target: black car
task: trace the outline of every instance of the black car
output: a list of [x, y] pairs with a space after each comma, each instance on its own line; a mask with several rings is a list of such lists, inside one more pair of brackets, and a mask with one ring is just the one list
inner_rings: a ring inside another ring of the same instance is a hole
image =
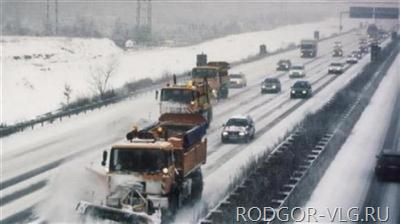
[[233, 116], [235, 117], [231, 117], [223, 126], [223, 129], [221, 135], [221, 140], [223, 143], [230, 142], [248, 142], [252, 139], [254, 138], [255, 132], [255, 127], [253, 119], [249, 116]]
[[308, 98], [312, 96], [312, 89], [311, 84], [307, 81], [298, 81], [294, 83], [294, 84], [291, 88], [290, 97], [293, 98]]
[[284, 59], [280, 60], [279, 61], [277, 64], [277, 71], [286, 71], [290, 70], [291, 66], [291, 61], [289, 60], [282, 60]]
[[278, 78], [267, 78], [262, 82], [261, 87], [261, 93], [277, 93], [281, 91], [281, 84]]
[[351, 54], [359, 60], [362, 58], [362, 53], [361, 52], [357, 50], [358, 51], [352, 51], [352, 53]]
[[378, 156], [377, 157], [377, 162], [375, 168], [375, 173], [378, 179], [381, 180], [391, 180], [400, 181], [400, 152], [391, 151], [387, 150], [385, 150]]

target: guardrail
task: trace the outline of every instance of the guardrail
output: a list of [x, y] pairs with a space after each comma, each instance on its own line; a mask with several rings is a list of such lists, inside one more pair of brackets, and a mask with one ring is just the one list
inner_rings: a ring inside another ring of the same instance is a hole
[[[11, 125], [0, 127], [0, 138], [14, 133], [23, 131], [27, 129], [33, 129], [37, 124], [42, 126], [46, 123], [52, 123], [57, 120], [61, 122], [63, 118], [81, 114], [95, 109], [99, 109], [105, 106], [115, 103], [119, 102], [133, 96], [138, 95], [150, 91], [155, 90], [159, 88], [167, 82], [166, 78], [162, 78], [155, 81], [151, 84], [130, 92], [128, 93], [120, 93], [116, 96], [112, 97], [75, 108], [67, 110], [59, 110], [55, 112], [50, 112], [46, 114], [39, 116], [39, 118], [29, 120]], [[272, 52], [267, 52], [267, 54], [259, 55], [259, 54], [250, 56], [245, 59], [231, 63], [232, 66], [236, 66], [247, 63], [255, 61], [271, 56], [285, 52], [295, 49], [299, 47], [298, 45], [291, 46]], [[318, 41], [322, 41], [333, 38], [353, 32], [356, 29], [353, 29], [346, 32], [339, 34], [334, 34], [328, 37], [322, 38]], [[187, 71], [182, 74], [177, 75], [178, 78], [183, 79], [187, 79]]]
[[383, 50], [381, 60], [367, 65], [360, 74], [330, 100], [325, 106], [315, 113], [307, 116], [291, 135], [284, 140], [271, 154], [262, 156], [256, 163], [251, 170], [233, 192], [226, 197], [216, 208], [212, 209], [201, 223], [205, 224], [214, 223], [243, 223], [247, 221], [237, 219], [237, 208], [242, 207], [247, 211], [252, 207], [262, 208], [267, 207], [273, 209], [267, 211], [263, 221], [265, 223], [281, 223], [281, 221], [272, 217], [282, 208], [287, 206], [287, 213], [292, 208], [303, 205], [307, 201], [315, 187], [346, 139], [376, 90], [380, 82], [395, 59], [399, 51], [399, 41], [395, 40]]

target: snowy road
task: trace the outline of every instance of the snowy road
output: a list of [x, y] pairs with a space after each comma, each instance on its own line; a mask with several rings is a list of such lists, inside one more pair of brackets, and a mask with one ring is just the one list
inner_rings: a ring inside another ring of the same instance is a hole
[[[233, 68], [231, 72], [240, 71], [248, 76], [248, 88], [231, 91], [229, 99], [219, 102], [214, 108], [214, 120], [208, 132], [209, 147], [207, 164], [203, 167], [205, 186], [202, 201], [193, 208], [186, 208], [177, 215], [177, 222], [189, 222], [198, 220], [199, 206], [212, 206], [227, 194], [228, 185], [249, 161], [273, 146], [298, 122], [309, 112], [318, 109], [346, 83], [354, 77], [363, 65], [370, 61], [367, 55], [359, 63], [350, 67], [342, 76], [327, 75], [327, 65], [332, 61], [330, 53], [334, 41], [342, 40], [345, 52], [349, 52], [357, 47], [357, 36], [352, 33], [324, 41], [319, 44], [320, 57], [313, 59], [301, 59], [297, 49]], [[4, 223], [26, 220], [28, 217], [36, 219], [32, 212], [39, 214], [39, 218], [51, 221], [71, 221], [73, 210], [76, 202], [81, 199], [74, 188], [81, 190], [88, 180], [82, 171], [86, 165], [93, 161], [97, 164], [103, 150], [108, 148], [114, 143], [121, 140], [133, 121], [142, 125], [145, 121], [140, 118], [155, 120], [158, 116], [158, 105], [155, 101], [153, 91], [98, 111], [89, 112], [85, 115], [74, 117], [62, 123], [50, 125], [36, 130], [23, 132], [3, 139], [3, 154], [1, 195], [2, 199], [1, 210]], [[256, 122], [256, 139], [248, 145], [220, 144], [221, 124], [234, 114], [250, 114]], [[285, 73], [274, 72], [276, 63], [280, 58], [289, 58], [293, 61], [306, 64], [307, 79], [313, 84], [314, 96], [308, 100], [290, 100], [288, 91], [293, 82]], [[267, 76], [279, 76], [282, 83], [282, 94], [260, 95], [260, 83]], [[45, 206], [36, 204], [46, 201]], [[53, 190], [63, 188], [63, 192]]]

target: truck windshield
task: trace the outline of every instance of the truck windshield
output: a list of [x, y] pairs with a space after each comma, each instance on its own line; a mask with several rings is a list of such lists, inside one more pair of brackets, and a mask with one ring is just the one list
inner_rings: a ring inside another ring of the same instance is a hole
[[144, 172], [156, 172], [168, 166], [168, 153], [164, 151], [151, 149], [115, 149], [114, 147], [111, 151], [110, 171], [121, 171]]
[[182, 89], [163, 89], [161, 93], [161, 101], [167, 101], [174, 102], [185, 103], [187, 104], [194, 100], [194, 93], [192, 90]]
[[315, 45], [311, 44], [302, 44], [301, 47], [303, 49], [311, 49], [315, 48]]
[[195, 68], [192, 72], [192, 76], [195, 78], [213, 78], [217, 76], [217, 71], [214, 69], [204, 69]]

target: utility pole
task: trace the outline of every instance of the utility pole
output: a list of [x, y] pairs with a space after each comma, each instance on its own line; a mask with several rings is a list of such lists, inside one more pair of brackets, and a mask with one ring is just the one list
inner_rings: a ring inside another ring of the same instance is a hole
[[50, 34], [50, 3], [49, 1], [51, 0], [47, 0], [46, 3], [46, 22], [45, 26], [47, 27], [45, 27], [47, 35]]
[[341, 33], [343, 29], [342, 20], [342, 18], [344, 14], [348, 14], [350, 12], [346, 11], [341, 11], [340, 14], [339, 29], [339, 33]]
[[58, 0], [55, 0], [55, 35], [58, 35]]
[[152, 28], [152, 7], [151, 0], [137, 0], [136, 15], [136, 28], [137, 32], [143, 32], [144, 36], [150, 37]]

